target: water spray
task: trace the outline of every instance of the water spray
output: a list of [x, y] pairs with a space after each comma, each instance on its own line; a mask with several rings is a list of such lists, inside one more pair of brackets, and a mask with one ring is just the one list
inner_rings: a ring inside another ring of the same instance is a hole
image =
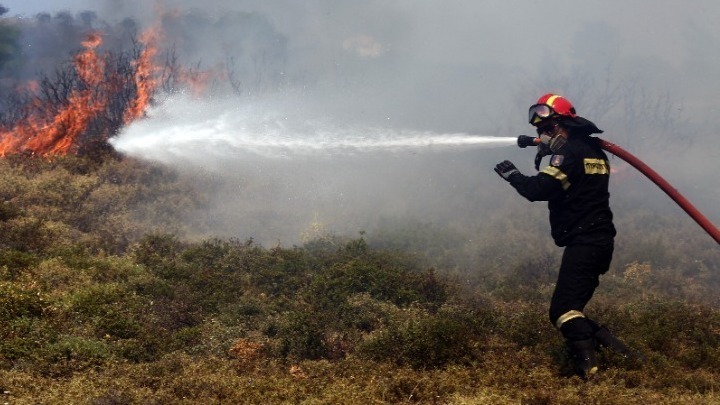
[[[616, 144], [597, 138], [602, 149], [615, 155], [631, 165], [647, 177], [659, 187], [671, 198], [691, 217], [720, 245], [720, 230], [712, 224], [712, 222], [699, 211], [682, 195], [661, 176], [638, 158]], [[520, 135], [517, 139], [517, 143], [520, 148], [537, 145], [540, 143], [540, 138], [533, 137], [525, 135]]]
[[396, 153], [450, 150], [469, 147], [486, 148], [512, 146], [516, 141], [516, 137], [500, 137], [476, 134], [454, 133], [437, 133], [425, 131], [367, 127], [314, 118], [303, 110], [271, 101], [240, 105], [233, 100], [214, 100], [200, 103], [183, 95], [170, 98], [163, 103], [148, 110], [148, 119], [134, 121], [124, 128], [120, 134], [109, 141], [112, 146], [121, 153], [166, 163], [185, 161], [203, 161], [212, 165], [219, 159], [237, 160], [256, 157], [270, 160], [295, 158], [344, 157], [349, 155], [365, 153]]
[[[540, 142], [539, 138], [523, 135], [516, 137], [502, 137], [460, 134], [438, 134], [420, 131], [406, 131], [372, 128], [356, 128], [318, 121], [306, 120], [303, 113], [294, 118], [261, 106], [254, 108], [242, 108], [232, 104], [198, 103], [182, 98], [175, 98], [148, 112], [149, 120], [140, 120], [125, 128], [119, 136], [109, 141], [120, 152], [152, 160], [168, 163], [185, 161], [208, 168], [214, 165], [224, 167], [223, 161], [236, 161], [256, 156], [273, 159], [327, 156], [341, 157], [357, 153], [418, 151], [426, 149], [437, 150], [471, 147], [484, 148], [517, 145], [523, 148], [536, 145]], [[662, 177], [636, 157], [618, 146], [598, 138], [600, 147], [624, 160], [645, 175], [665, 192], [720, 244], [720, 231], [685, 198]]]

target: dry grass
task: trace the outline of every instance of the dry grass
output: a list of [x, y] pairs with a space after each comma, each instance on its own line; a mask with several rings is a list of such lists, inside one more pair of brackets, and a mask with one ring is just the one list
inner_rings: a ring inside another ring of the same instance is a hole
[[[410, 233], [428, 252], [444, 252], [434, 271], [426, 268], [418, 258], [380, 246], [398, 246], [400, 242], [319, 236], [302, 247], [268, 249], [248, 242], [216, 240], [184, 241], [181, 229], [160, 226], [201, 205], [203, 200], [173, 172], [130, 161], [87, 162], [75, 157], [49, 162], [17, 159], [0, 161], [0, 193], [6, 201], [0, 210], [0, 404], [141, 404], [251, 403], [362, 404], [387, 403], [456, 404], [720, 404], [720, 314], [716, 292], [720, 284], [718, 252], [689, 231], [682, 248], [656, 252], [670, 243], [658, 236], [630, 261], [621, 253], [615, 271], [604, 277], [601, 289], [587, 310], [649, 357], [643, 365], [601, 352], [602, 372], [589, 383], [571, 375], [562, 340], [546, 321], [546, 304], [552, 289], [556, 258], [536, 252], [502, 252], [494, 262], [487, 249], [510, 246], [529, 237], [516, 230], [500, 237], [489, 223], [490, 234], [467, 238], [453, 231], [403, 223], [401, 231], [378, 233], [387, 238], [403, 238]], [[484, 260], [442, 267], [455, 252], [477, 251]]]

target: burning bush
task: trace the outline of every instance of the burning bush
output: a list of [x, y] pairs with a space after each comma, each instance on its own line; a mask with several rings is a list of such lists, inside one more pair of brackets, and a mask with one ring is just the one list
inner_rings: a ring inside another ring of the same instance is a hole
[[132, 54], [107, 52], [103, 54], [98, 53], [102, 40], [101, 33], [91, 33], [83, 43], [83, 49], [74, 56], [72, 63], [58, 69], [53, 76], [45, 76], [31, 88], [18, 91], [10, 111], [5, 111], [0, 129], [0, 155], [23, 153], [42, 156], [59, 155], [70, 153], [93, 154], [99, 149], [107, 148], [106, 140], [128, 122], [139, 117], [149, 104], [155, 87], [150, 70], [150, 62], [154, 49], [149, 42], [141, 44]]
[[[225, 15], [219, 22], [198, 10], [188, 13], [162, 12], [154, 25], [140, 32], [135, 21], [127, 19], [115, 24], [99, 21], [94, 12], [82, 12], [76, 18], [68, 13], [38, 14], [34, 19], [0, 18], [0, 152], [0, 156], [27, 154], [34, 156], [49, 156], [71, 154], [102, 156], [113, 150], [106, 141], [124, 126], [142, 117], [161, 92], [167, 94], [187, 90], [195, 95], [206, 94], [210, 83], [222, 82], [225, 89], [237, 95], [243, 93], [246, 82], [258, 87], [265, 86], [269, 76], [280, 82], [283, 70], [272, 61], [283, 60], [284, 40], [264, 17], [251, 13], [236, 13]], [[190, 30], [202, 30], [215, 37], [226, 39], [211, 51], [201, 52], [189, 34]], [[199, 61], [181, 65], [180, 58], [192, 58], [200, 54], [225, 61], [212, 61], [209, 69], [201, 70]], [[237, 29], [254, 41], [237, 40]], [[71, 59], [67, 59], [68, 45], [82, 48], [73, 50]], [[254, 70], [241, 66], [247, 63], [254, 65]], [[27, 68], [31, 62], [34, 74]], [[0, 8], [0, 17], [7, 10]], [[228, 27], [233, 27], [232, 36], [228, 31]]]

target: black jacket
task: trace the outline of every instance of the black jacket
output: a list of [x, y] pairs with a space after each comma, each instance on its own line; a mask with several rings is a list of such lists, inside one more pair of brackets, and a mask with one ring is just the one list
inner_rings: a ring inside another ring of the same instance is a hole
[[609, 195], [608, 188], [610, 168], [607, 156], [600, 147], [597, 138], [581, 135], [569, 137], [566, 144], [550, 158], [550, 165], [534, 176], [527, 176], [517, 173], [509, 179], [512, 186], [523, 196], [532, 201], [548, 201], [552, 237], [558, 246], [582, 243], [599, 243], [612, 240], [616, 233], [612, 220], [613, 216], [609, 206]]

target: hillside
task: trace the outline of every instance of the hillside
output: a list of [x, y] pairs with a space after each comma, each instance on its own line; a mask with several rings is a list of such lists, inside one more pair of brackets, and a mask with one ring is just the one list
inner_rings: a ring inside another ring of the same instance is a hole
[[535, 235], [520, 232], [519, 223], [537, 223], [514, 215], [510, 207], [497, 207], [498, 214], [479, 231], [452, 227], [444, 229], [418, 221], [386, 221], [383, 226], [351, 238], [316, 232], [300, 246], [262, 246], [253, 241], [203, 237], [202, 224], [190, 222], [190, 213], [201, 210], [208, 197], [183, 176], [167, 168], [115, 157], [92, 159], [71, 156], [43, 159], [15, 156], [0, 160], [0, 402], [13, 404], [328, 403], [581, 404], [720, 404], [720, 254], [715, 244], [695, 228], [640, 210], [623, 210], [620, 244], [631, 245], [621, 250], [588, 310], [649, 359], [643, 365], [606, 352], [601, 353], [602, 372], [589, 383], [572, 376], [563, 342], [545, 319], [558, 257], [544, 251], [545, 245], [520, 251]]

